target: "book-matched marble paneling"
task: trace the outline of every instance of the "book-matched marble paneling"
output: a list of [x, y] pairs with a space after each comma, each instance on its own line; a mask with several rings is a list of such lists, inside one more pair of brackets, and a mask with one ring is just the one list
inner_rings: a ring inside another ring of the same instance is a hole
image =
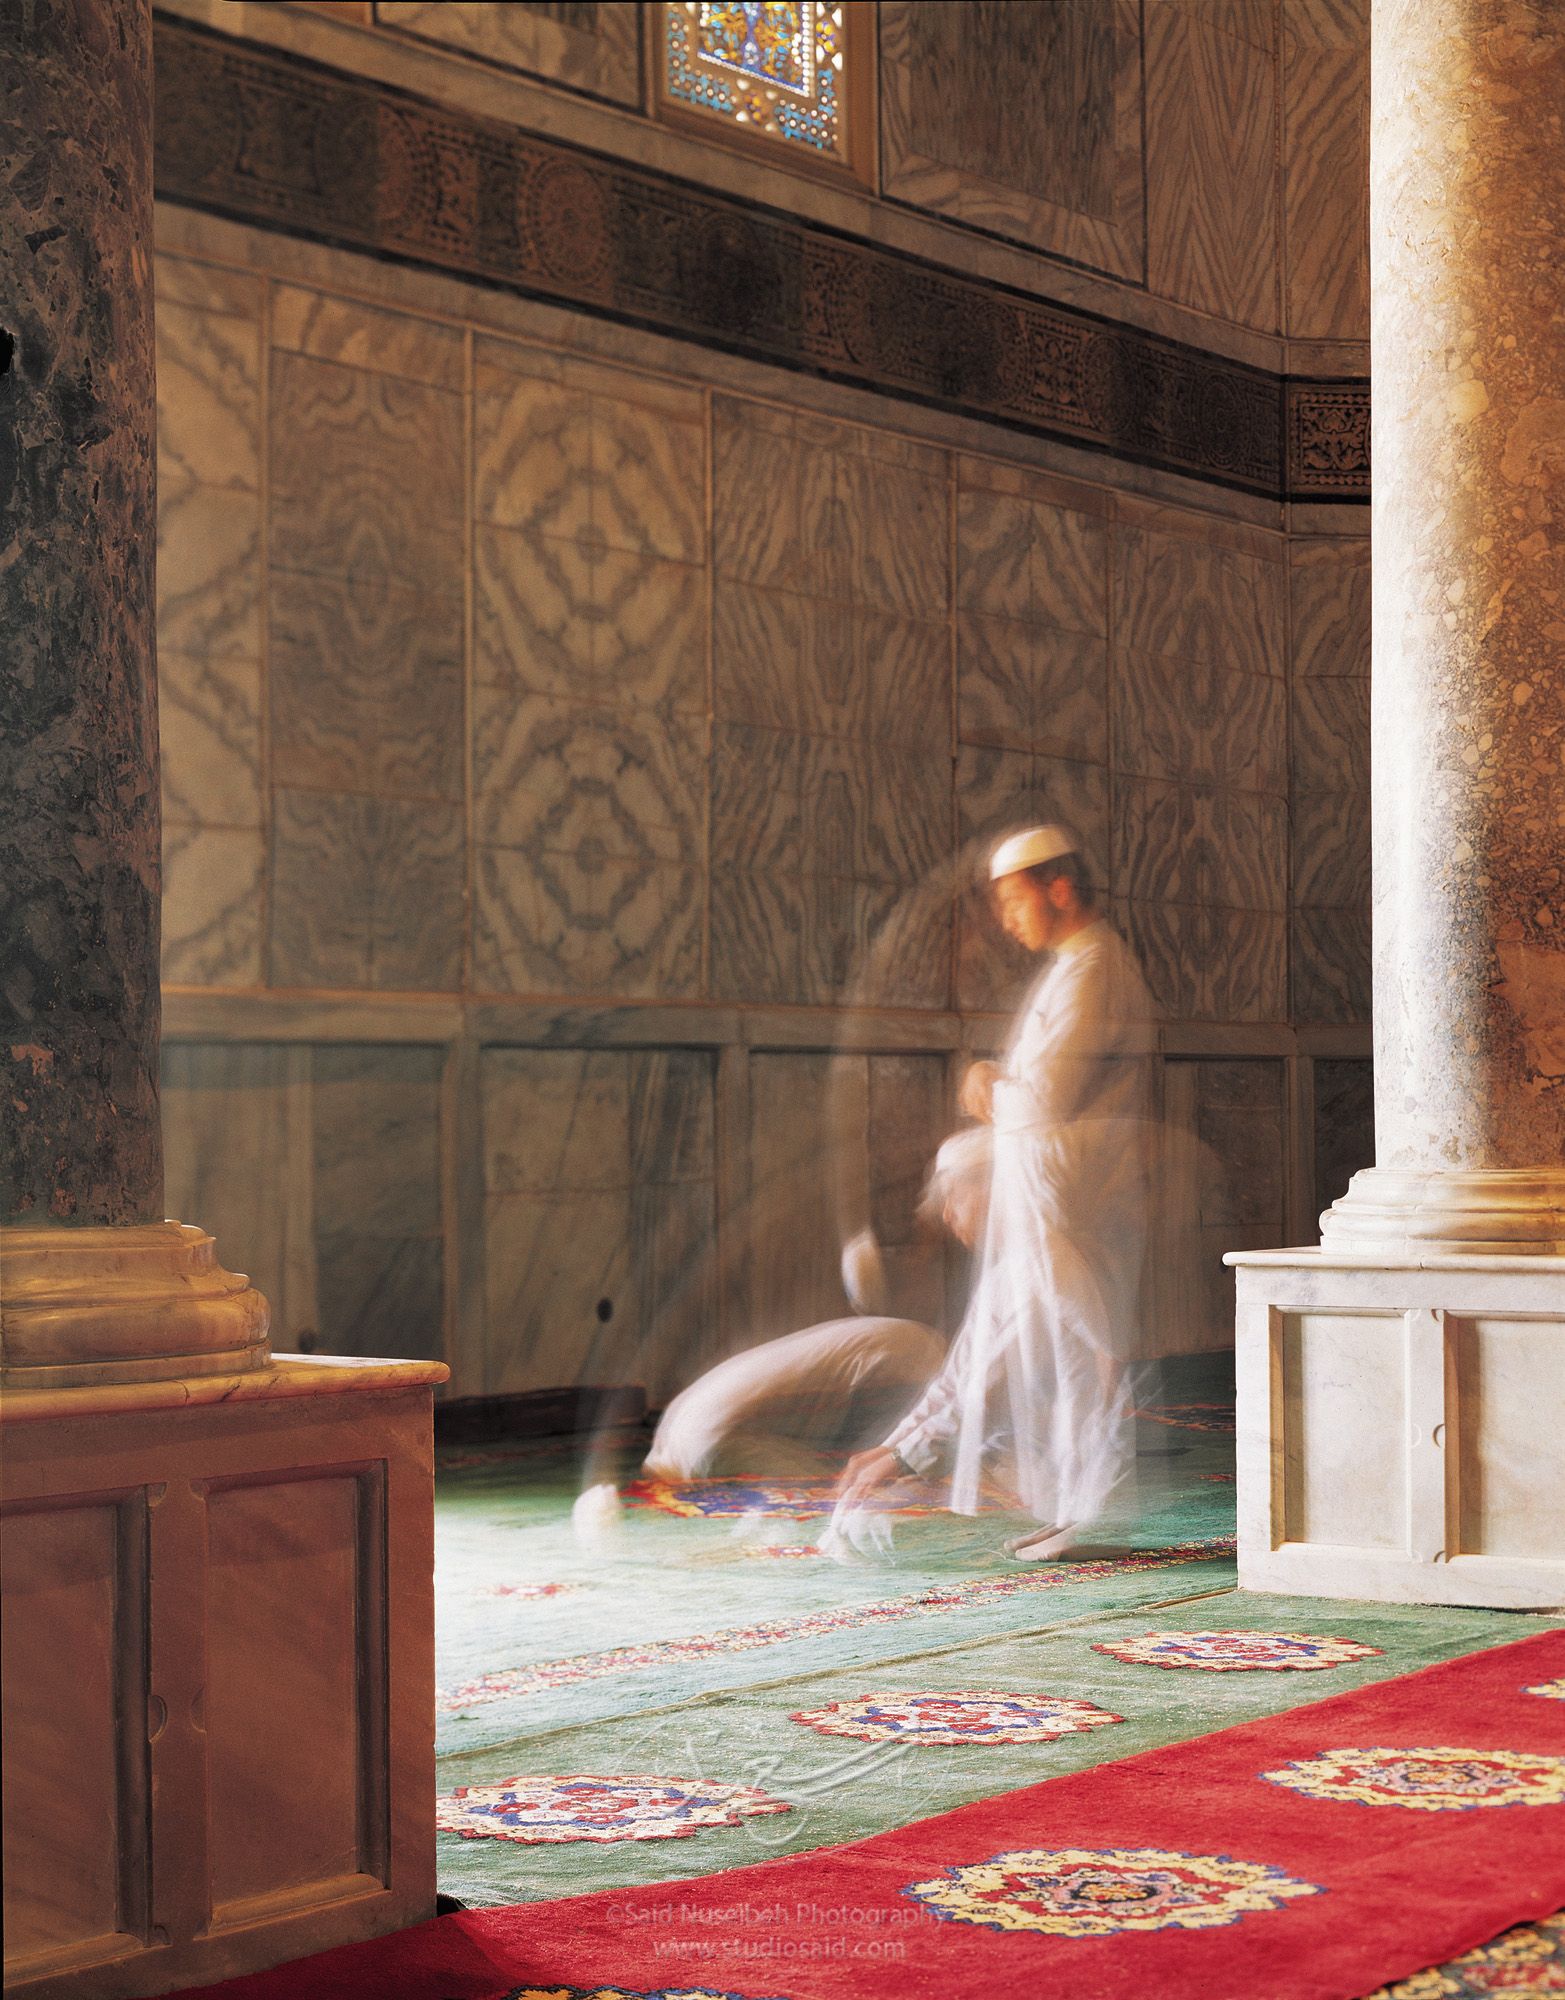
[[1279, 326], [1278, 247], [1276, 200], [1278, 121], [1274, 8], [1268, 0], [1234, 0], [1234, 4], [1210, 5], [1204, 0], [1147, 0], [1144, 11], [1148, 282], [1153, 292], [1244, 325], [1273, 330]]
[[892, 969], [876, 942], [888, 921], [920, 933], [917, 988], [927, 1006], [947, 1004], [950, 929], [923, 907], [925, 886], [950, 861], [951, 823], [948, 455], [907, 441], [731, 398], [717, 398], [713, 410], [713, 746], [710, 795], [712, 988], [717, 995], [829, 1004], [873, 983], [883, 992]]
[[164, 839], [163, 976], [202, 985], [253, 985], [261, 975], [262, 787], [262, 282], [257, 276], [163, 258], [155, 266], [158, 386], [158, 614]]
[[641, 1382], [658, 1402], [702, 1370], [715, 1347], [714, 1063], [710, 1053], [689, 1051], [489, 1048], [483, 1052], [481, 1087], [487, 1332], [481, 1390], [494, 1394], [579, 1383]]
[[1280, 50], [1283, 179], [1285, 332], [1297, 339], [1368, 340], [1368, 198], [1369, 0], [1282, 0]]
[[568, 0], [563, 4], [524, 0], [524, 4], [494, 5], [491, 0], [374, 0], [373, 15], [377, 25], [569, 88], [635, 107], [641, 100], [640, 7], [613, 0]]
[[1287, 576], [1282, 538], [1224, 527], [1164, 508], [1124, 522], [1116, 532], [1112, 582], [1113, 886], [1159, 1002], [1178, 1019], [1277, 1021], [1287, 1016], [1288, 794]]
[[475, 824], [474, 981], [482, 991], [596, 993], [641, 997], [695, 996], [702, 984], [707, 747], [705, 407], [700, 395], [675, 384], [488, 339], [475, 347], [473, 492], [475, 558], [472, 746]]
[[977, 0], [958, 8], [885, 0], [879, 9], [882, 185], [888, 196], [1125, 278], [1142, 278], [1145, 243], [1139, 10], [1134, 0], [1055, 0], [1049, 5]]
[[267, 977], [276, 986], [451, 990], [462, 986], [465, 877], [463, 814], [464, 495], [464, 338], [458, 329], [294, 287], [277, 287], [270, 320], [268, 455], [268, 699], [272, 783]]
[[234, 1042], [164, 1047], [162, 1090], [170, 1213], [212, 1231], [230, 1268], [245, 1269], [271, 1304], [273, 1346], [278, 1350], [415, 1356], [438, 1354], [443, 1344], [444, 1250], [440, 1194], [440, 1050], [434, 1048]]
[[1370, 1000], [1369, 545], [1364, 541], [1298, 540], [1290, 551], [1292, 667], [1292, 1007], [1299, 1020], [1330, 1022], [1368, 1021]]

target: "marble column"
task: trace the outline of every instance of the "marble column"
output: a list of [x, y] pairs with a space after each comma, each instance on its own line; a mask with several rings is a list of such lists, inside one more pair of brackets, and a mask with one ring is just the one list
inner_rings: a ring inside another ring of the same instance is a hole
[[1323, 1241], [1341, 1248], [1418, 1241], [1459, 1250], [1548, 1253], [1565, 1250], [1565, 325], [1560, 275], [1565, 228], [1565, 15], [1554, 0], [1376, 0], [1372, 39], [1372, 173], [1374, 982], [1377, 1164], [1324, 1219]]
[[1319, 1246], [1236, 1254], [1239, 1580], [1246, 1589], [1391, 1601], [1546, 1608], [1565, 1598], [1565, 1501], [1559, 1413], [1565, 1402], [1565, 322], [1559, 272], [1565, 217], [1565, 11], [1556, 0], [1373, 0], [1371, 79], [1373, 494], [1374, 987], [1377, 1161], [1324, 1216]]
[[0, 10], [0, 235], [7, 277], [0, 403], [14, 451], [0, 483], [0, 614], [7, 652], [1, 728], [0, 969], [7, 1029], [0, 1039], [0, 1258], [4, 1266], [0, 1337], [5, 1379], [56, 1382], [180, 1373], [198, 1356], [214, 1368], [264, 1359], [265, 1301], [216, 1264], [210, 1237], [165, 1221], [159, 1099], [159, 805], [154, 624], [155, 414], [152, 310], [151, 18], [149, 0], [12, 0]]

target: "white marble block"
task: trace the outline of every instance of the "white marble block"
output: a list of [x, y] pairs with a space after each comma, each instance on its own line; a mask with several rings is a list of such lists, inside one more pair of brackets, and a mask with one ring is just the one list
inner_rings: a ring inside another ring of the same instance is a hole
[[1383, 1601], [1538, 1609], [1565, 1606], [1565, 1258], [1432, 1256], [1391, 1263], [1314, 1249], [1231, 1253], [1237, 1276], [1237, 1486], [1240, 1584], [1246, 1589]]

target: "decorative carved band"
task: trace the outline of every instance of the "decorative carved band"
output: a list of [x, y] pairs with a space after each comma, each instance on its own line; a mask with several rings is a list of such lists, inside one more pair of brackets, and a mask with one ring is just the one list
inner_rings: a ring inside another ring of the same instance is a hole
[[388, 86], [162, 18], [156, 24], [156, 190], [160, 197], [277, 229], [472, 277], [765, 360], [811, 371], [1273, 498], [1360, 499], [1368, 492], [1366, 382], [1297, 383], [1145, 332], [1030, 298], [775, 212], [408, 96]]

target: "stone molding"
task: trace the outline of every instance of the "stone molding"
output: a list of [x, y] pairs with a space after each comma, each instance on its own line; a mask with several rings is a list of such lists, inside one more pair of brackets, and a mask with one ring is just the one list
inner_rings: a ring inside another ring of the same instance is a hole
[[1093, 315], [1063, 307], [750, 203], [410, 96], [386, 85], [164, 17], [155, 26], [157, 196], [256, 225], [489, 283], [783, 366], [798, 368], [1273, 499], [1362, 500], [1368, 497], [1368, 385], [1362, 381], [1298, 382]]
[[1565, 1257], [1565, 1168], [1426, 1171], [1377, 1167], [1356, 1172], [1346, 1194], [1321, 1216], [1322, 1246], [1325, 1251], [1352, 1251], [1394, 1257], [1428, 1251], [1467, 1257], [1491, 1255]]
[[85, 1387], [245, 1372], [267, 1364], [268, 1303], [244, 1275], [227, 1271], [217, 1261], [213, 1236], [197, 1227], [168, 1221], [135, 1227], [12, 1227], [0, 1231], [0, 1258], [4, 1271], [4, 1304], [0, 1311], [0, 1377], [8, 1389]]

